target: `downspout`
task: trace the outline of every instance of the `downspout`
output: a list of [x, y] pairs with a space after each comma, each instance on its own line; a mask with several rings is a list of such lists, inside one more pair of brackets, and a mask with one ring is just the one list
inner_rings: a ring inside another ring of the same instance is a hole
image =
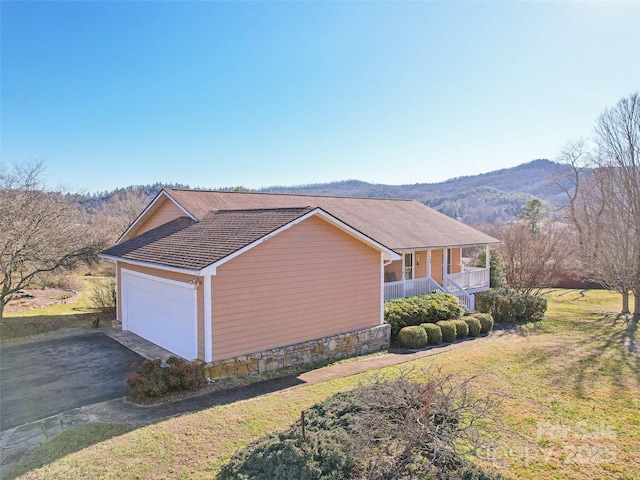
[[380, 279], [381, 283], [380, 294], [380, 325], [385, 325], [384, 316], [385, 287], [384, 285], [385, 281], [384, 280], [384, 268], [392, 263], [390, 259], [388, 261], [384, 259], [384, 254], [385, 253], [381, 252], [381, 272]]
[[204, 278], [204, 333], [204, 360], [208, 363], [212, 362], [212, 352], [213, 354], [212, 344], [212, 275], [205, 275]]

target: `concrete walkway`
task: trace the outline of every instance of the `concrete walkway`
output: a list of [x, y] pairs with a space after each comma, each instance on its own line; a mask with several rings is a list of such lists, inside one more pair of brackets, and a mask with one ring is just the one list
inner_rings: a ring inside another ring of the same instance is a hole
[[[470, 339], [445, 346], [406, 353], [390, 353], [317, 369], [300, 374], [274, 379], [261, 381], [248, 385], [226, 389], [152, 406], [141, 406], [130, 403], [121, 398], [79, 408], [44, 419], [0, 432], [0, 477], [9, 472], [15, 463], [45, 441], [54, 437], [63, 431], [75, 428], [86, 423], [117, 423], [146, 424], [184, 414], [200, 411], [214, 406], [227, 404], [285, 390], [316, 384], [381, 368], [396, 365], [461, 348], [472, 347], [488, 338], [504, 334], [504, 332], [492, 332], [488, 337]], [[146, 345], [144, 339], [133, 338], [126, 332], [119, 337], [128, 339], [128, 343], [132, 346]], [[112, 338], [118, 339], [118, 334], [111, 329]]]

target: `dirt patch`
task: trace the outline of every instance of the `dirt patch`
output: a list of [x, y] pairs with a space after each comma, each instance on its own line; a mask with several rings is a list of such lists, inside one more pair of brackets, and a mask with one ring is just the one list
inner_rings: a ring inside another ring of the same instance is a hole
[[59, 304], [74, 303], [78, 300], [79, 296], [78, 292], [70, 290], [54, 289], [40, 289], [36, 290], [21, 290], [15, 293], [7, 304], [4, 309], [5, 312], [17, 312]]

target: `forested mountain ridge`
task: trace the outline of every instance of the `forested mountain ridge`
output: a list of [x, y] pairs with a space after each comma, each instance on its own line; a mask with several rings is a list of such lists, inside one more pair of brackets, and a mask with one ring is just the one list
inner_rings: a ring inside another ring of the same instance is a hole
[[[258, 192], [318, 195], [415, 199], [449, 216], [460, 219], [470, 224], [493, 223], [505, 223], [516, 217], [523, 205], [534, 196], [546, 201], [550, 207], [556, 207], [564, 203], [565, 199], [559, 189], [553, 186], [554, 178], [568, 171], [570, 167], [547, 160], [535, 160], [518, 166], [477, 175], [453, 178], [444, 182], [397, 185], [373, 184], [356, 180], [347, 180], [328, 183], [293, 186], [276, 186], [261, 188]], [[148, 203], [163, 187], [190, 188], [186, 185], [156, 183], [151, 185], [123, 187], [109, 192], [101, 192], [90, 195], [77, 195], [75, 200], [88, 214], [94, 214], [115, 198], [132, 194]], [[238, 190], [247, 190], [242, 187], [214, 188], [227, 191]]]
[[547, 160], [539, 159], [512, 168], [502, 169], [482, 174], [458, 177], [437, 183], [423, 183], [396, 185], [374, 184], [356, 180], [339, 181], [328, 183], [293, 186], [274, 186], [261, 189], [260, 191], [280, 193], [356, 196], [386, 198], [409, 198], [418, 200], [423, 202], [432, 201], [437, 198], [470, 191], [478, 187], [491, 187], [499, 191], [526, 193], [557, 204], [561, 196], [559, 192], [551, 186], [551, 179], [553, 175], [568, 171], [568, 166]]
[[472, 224], [487, 223], [504, 223], [515, 217], [526, 202], [533, 197], [538, 197], [553, 207], [561, 206], [566, 200], [563, 193], [552, 184], [556, 178], [569, 170], [569, 166], [546, 160], [540, 159], [514, 167], [471, 176], [458, 177], [439, 183], [423, 183], [399, 185], [372, 184], [356, 180], [288, 187], [270, 187], [260, 191], [279, 193], [352, 196], [366, 197], [415, 199], [447, 215]]

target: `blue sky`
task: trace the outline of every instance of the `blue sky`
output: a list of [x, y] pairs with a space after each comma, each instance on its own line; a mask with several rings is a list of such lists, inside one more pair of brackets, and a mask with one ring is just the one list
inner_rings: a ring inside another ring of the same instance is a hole
[[390, 184], [432, 182], [514, 166], [538, 158], [554, 158], [567, 141], [590, 135], [599, 112], [640, 87], [640, 2], [111, 2], [1, 2], [1, 161], [6, 163], [40, 160], [46, 164], [48, 184], [91, 192], [159, 181], [205, 187], [293, 185], [351, 179]]

